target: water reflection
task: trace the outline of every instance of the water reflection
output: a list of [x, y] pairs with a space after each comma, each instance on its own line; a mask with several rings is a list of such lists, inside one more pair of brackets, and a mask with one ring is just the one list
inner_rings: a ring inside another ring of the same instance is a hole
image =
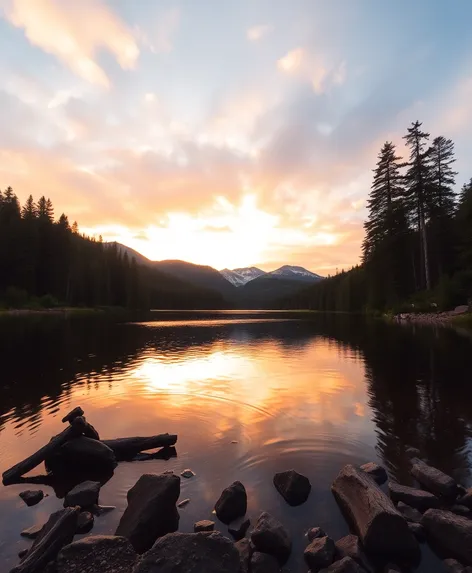
[[[298, 317], [281, 315], [268, 317], [199, 316], [199, 322], [166, 313], [164, 322], [143, 322], [116, 326], [105, 321], [32, 320], [0, 322], [0, 471], [31, 453], [61, 429], [60, 419], [70, 407], [80, 404], [104, 438], [169, 431], [178, 434], [177, 458], [120, 464], [113, 477], [103, 488], [102, 503], [119, 506], [116, 512], [97, 520], [94, 533], [112, 533], [126, 503], [126, 492], [143, 472], [190, 467], [197, 473], [197, 479], [183, 483], [183, 497], [191, 497], [191, 504], [181, 512], [181, 530], [191, 530], [194, 520], [211, 517], [211, 509], [222, 488], [235, 479], [241, 479], [249, 490], [251, 516], [263, 508], [272, 512], [290, 527], [295, 540], [294, 571], [303, 547], [303, 530], [319, 524], [336, 537], [348, 532], [328, 489], [341, 465], [379, 459], [395, 477], [407, 483], [409, 479], [404, 451], [408, 445], [418, 447], [423, 455], [468, 486], [470, 479], [469, 445], [472, 411], [467, 392], [472, 361], [470, 340], [451, 331], [413, 329], [339, 316]], [[54, 494], [36, 508], [23, 508], [16, 497], [21, 485], [0, 489], [0, 562], [0, 573], [14, 565], [20, 530], [32, 523], [47, 510], [61, 506]], [[271, 486], [274, 472], [293, 467], [312, 478], [312, 494], [304, 507], [288, 508]], [[426, 557], [422, 570], [435, 570]]]

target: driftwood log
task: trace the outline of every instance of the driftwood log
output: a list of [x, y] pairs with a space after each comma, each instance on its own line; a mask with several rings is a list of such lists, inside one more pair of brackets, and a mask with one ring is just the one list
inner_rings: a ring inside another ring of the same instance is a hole
[[117, 460], [125, 460], [133, 457], [140, 452], [158, 448], [174, 446], [177, 441], [177, 435], [165, 433], [163, 434], [147, 437], [140, 437], [120, 438], [108, 440], [101, 440], [105, 445], [112, 449], [116, 456]]
[[437, 509], [430, 509], [424, 514], [421, 522], [425, 529], [427, 534], [428, 541], [436, 545], [439, 549], [456, 558], [468, 565], [472, 565], [472, 523], [470, 519], [456, 515], [449, 511], [445, 511]]
[[52, 455], [59, 450], [60, 447], [68, 441], [82, 435], [83, 427], [80, 418], [73, 421], [71, 425], [66, 428], [59, 434], [53, 437], [50, 442], [31, 455], [3, 473], [2, 480], [4, 485], [9, 485], [15, 483], [22, 476], [33, 469]]
[[419, 546], [414, 536], [410, 531], [406, 521], [401, 514], [397, 511], [392, 502], [387, 496], [369, 476], [362, 471], [351, 465], [346, 465], [341, 471], [333, 483], [332, 491], [342, 510], [357, 532], [367, 552], [393, 558], [399, 557], [415, 561], [419, 556]]

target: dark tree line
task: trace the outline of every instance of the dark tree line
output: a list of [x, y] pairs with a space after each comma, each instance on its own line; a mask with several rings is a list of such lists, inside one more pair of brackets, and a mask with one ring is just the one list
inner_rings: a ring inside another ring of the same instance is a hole
[[195, 287], [150, 267], [141, 266], [115, 243], [107, 244], [79, 233], [77, 223], [70, 224], [67, 216], [63, 214], [55, 221], [53, 203], [43, 196], [36, 203], [31, 194], [22, 207], [10, 186], [5, 192], [0, 192], [0, 304], [7, 307], [68, 305], [93, 307], [100, 306], [117, 306], [131, 308], [205, 308], [222, 305], [222, 300], [217, 293]]
[[348, 271], [327, 279], [283, 302], [283, 306], [329, 310], [352, 311], [400, 309], [408, 303], [420, 307], [434, 303], [440, 308], [448, 308], [457, 304], [465, 304], [472, 296], [472, 180], [463, 187], [459, 196], [455, 190], [456, 173], [453, 168], [455, 158], [453, 141], [442, 136], [430, 140], [430, 134], [422, 130], [422, 124], [416, 120], [408, 129], [404, 138], [410, 155], [406, 161], [400, 157], [394, 143], [386, 141], [379, 153], [368, 202], [368, 218], [364, 225], [365, 233], [362, 249], [362, 264]]

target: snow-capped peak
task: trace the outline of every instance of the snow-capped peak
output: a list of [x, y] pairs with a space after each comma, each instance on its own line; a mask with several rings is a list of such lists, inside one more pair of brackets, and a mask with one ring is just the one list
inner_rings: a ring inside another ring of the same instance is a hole
[[304, 268], [299, 266], [285, 265], [271, 272], [265, 272], [256, 267], [241, 268], [233, 269], [234, 270], [226, 269], [220, 271], [223, 277], [235, 286], [238, 287], [242, 286], [255, 279], [264, 276], [285, 279], [296, 280], [306, 282], [314, 282], [323, 278], [321, 276], [311, 272]]
[[229, 269], [225, 269], [219, 272], [223, 275], [224, 279], [225, 278], [235, 286], [242, 286], [248, 282], [267, 273], [256, 267], [250, 267], [248, 268], [239, 268], [231, 270]]
[[319, 275], [299, 266], [285, 265], [269, 273], [270, 275], [274, 276], [278, 276], [286, 278], [299, 279], [314, 280], [319, 280], [323, 278]]

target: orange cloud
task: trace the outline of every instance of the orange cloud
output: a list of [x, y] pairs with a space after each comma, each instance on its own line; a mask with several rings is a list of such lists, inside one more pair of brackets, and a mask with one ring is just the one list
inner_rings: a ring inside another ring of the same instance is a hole
[[54, 55], [76, 74], [86, 81], [105, 87], [109, 87], [109, 80], [105, 72], [96, 61], [95, 56], [99, 49], [104, 48], [114, 55], [121, 67], [125, 69], [133, 67], [139, 55], [139, 49], [131, 32], [100, 0], [83, 0], [67, 3], [55, 0], [9, 0], [5, 10], [6, 18], [15, 26], [23, 29], [30, 42], [47, 52]]

